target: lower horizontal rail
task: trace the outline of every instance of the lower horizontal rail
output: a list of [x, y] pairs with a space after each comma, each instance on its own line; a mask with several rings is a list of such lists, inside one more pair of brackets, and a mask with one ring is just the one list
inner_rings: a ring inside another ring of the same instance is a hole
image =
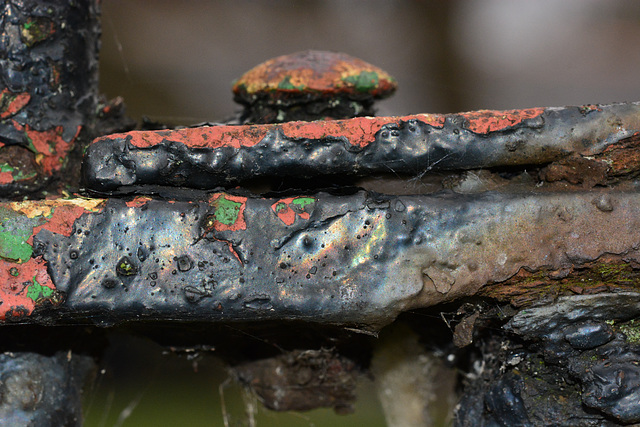
[[88, 321], [107, 325], [123, 321], [145, 320], [208, 321], [247, 321], [296, 319], [376, 329], [392, 321], [400, 312], [474, 295], [488, 283], [494, 287], [521, 271], [547, 270], [561, 272], [613, 254], [627, 263], [640, 262], [640, 193], [596, 191], [574, 193], [461, 195], [450, 193], [415, 196], [387, 196], [363, 191], [349, 196], [335, 196], [324, 193], [284, 198], [254, 198], [215, 192], [198, 201], [163, 200], [144, 197], [129, 199], [80, 199], [0, 203], [0, 314], [4, 321], [31, 323], [64, 323]]

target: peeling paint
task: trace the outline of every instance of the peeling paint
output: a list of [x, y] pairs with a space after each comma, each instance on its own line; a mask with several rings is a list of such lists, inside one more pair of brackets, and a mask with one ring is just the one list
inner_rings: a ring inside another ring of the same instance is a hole
[[139, 193], [145, 185], [185, 186], [203, 189], [214, 189], [220, 186], [230, 187], [254, 178], [294, 176], [299, 179], [336, 176], [369, 176], [388, 172], [421, 177], [430, 172], [530, 165], [549, 165], [548, 176], [551, 181], [580, 174], [571, 170], [571, 165], [579, 164], [602, 172], [596, 180], [590, 175], [584, 177], [584, 186], [605, 185], [640, 169], [640, 163], [634, 151], [640, 129], [640, 103], [599, 105], [585, 116], [583, 107], [541, 108], [500, 111], [486, 111], [441, 115], [422, 114], [400, 117], [357, 117], [352, 119], [258, 125], [197, 127], [172, 131], [137, 131], [98, 138], [90, 145], [85, 155], [84, 180], [93, 190], [106, 193], [125, 192], [133, 185]]
[[58, 126], [52, 129], [45, 131], [38, 131], [31, 128], [28, 124], [24, 126], [14, 121], [13, 124], [18, 131], [23, 131], [29, 144], [29, 148], [34, 152], [36, 162], [42, 169], [43, 173], [49, 176], [62, 169], [64, 162], [72, 148], [75, 140], [80, 132], [82, 126], [78, 126], [75, 134], [70, 141], [66, 141], [62, 136], [64, 130], [64, 126]]
[[307, 221], [310, 217], [310, 212], [312, 212], [312, 207], [316, 200], [311, 197], [292, 197], [279, 200], [272, 205], [272, 210], [285, 225], [293, 225], [297, 216]]
[[12, 116], [21, 110], [25, 106], [29, 103], [31, 96], [28, 92], [16, 93], [11, 92], [9, 89], [5, 88], [0, 93], [0, 119], [4, 119]]

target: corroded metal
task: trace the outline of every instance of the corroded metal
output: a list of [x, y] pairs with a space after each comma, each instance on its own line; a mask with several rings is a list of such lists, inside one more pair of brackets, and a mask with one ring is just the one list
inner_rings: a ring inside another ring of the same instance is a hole
[[246, 73], [235, 82], [232, 89], [235, 101], [245, 106], [242, 121], [257, 123], [272, 123], [296, 120], [315, 120], [319, 118], [330, 118], [337, 119], [372, 115], [374, 100], [390, 96], [397, 88], [396, 82], [389, 74], [377, 67], [343, 53], [310, 50], [282, 56], [264, 62]]
[[89, 188], [103, 193], [142, 191], [144, 185], [179, 186], [206, 189], [233, 185], [257, 177], [294, 177], [301, 179], [323, 176], [358, 176], [385, 173], [419, 176], [432, 171], [539, 165], [561, 162], [546, 172], [548, 181], [563, 179], [575, 170], [573, 163], [580, 161], [595, 169], [603, 168], [604, 182], [617, 176], [637, 172], [638, 164], [635, 147], [640, 133], [640, 103], [558, 108], [540, 108], [504, 111], [481, 111], [444, 115], [421, 114], [401, 117], [355, 118], [346, 120], [236, 126], [209, 126], [166, 131], [137, 131], [98, 138], [87, 149], [84, 166], [84, 179]]
[[95, 114], [97, 103], [97, 56], [99, 40], [98, 1], [88, 0], [74, 2], [60, 1], [30, 1], [4, 2], [2, 6], [0, 49], [3, 54], [0, 63], [0, 196], [38, 189], [51, 178], [59, 175], [81, 131]]
[[[255, 198], [216, 192], [200, 200], [168, 201], [139, 197], [128, 201], [113, 199], [83, 199], [3, 204], [2, 235], [3, 318], [24, 322], [58, 322], [89, 321], [107, 324], [144, 318], [213, 321], [295, 319], [376, 329], [392, 321], [400, 312], [475, 295], [485, 284], [505, 281], [521, 270], [536, 271], [543, 269], [562, 272], [615, 253], [625, 263], [640, 262], [636, 249], [640, 240], [640, 196], [634, 192], [594, 192], [573, 194], [565, 193], [500, 195], [495, 193], [468, 196], [445, 193], [429, 196], [387, 196], [363, 192], [350, 196], [334, 196], [322, 193], [289, 198]], [[603, 209], [597, 198], [605, 196], [611, 209]], [[637, 282], [623, 284], [624, 289], [636, 288]]]
[[0, 390], [2, 397], [0, 404], [0, 422], [7, 426], [81, 426], [83, 421], [81, 395], [82, 388], [88, 375], [95, 367], [91, 357], [74, 354], [66, 351], [50, 356], [27, 352], [16, 353], [8, 352], [0, 354]]
[[471, 378], [458, 408], [455, 426], [484, 426], [495, 425], [503, 419], [514, 425], [552, 425], [561, 420], [569, 425], [600, 425], [604, 422], [610, 422], [614, 425], [626, 425], [640, 422], [640, 406], [638, 400], [640, 393], [640, 368], [637, 363], [640, 356], [638, 325], [633, 319], [640, 315], [640, 292], [618, 292], [593, 295], [563, 296], [554, 301], [519, 311], [504, 327], [509, 333], [500, 337], [500, 348], [490, 348], [485, 356], [483, 367], [477, 377]]

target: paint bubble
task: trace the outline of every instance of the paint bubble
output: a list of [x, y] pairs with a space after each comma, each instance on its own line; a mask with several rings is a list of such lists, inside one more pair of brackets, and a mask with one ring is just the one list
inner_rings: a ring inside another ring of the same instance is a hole
[[184, 272], [188, 271], [192, 268], [193, 264], [193, 263], [189, 256], [185, 255], [180, 257], [177, 260], [178, 269], [179, 271]]
[[270, 303], [271, 299], [268, 295], [261, 295], [257, 297], [249, 300], [244, 303], [244, 306], [249, 309], [258, 310], [268, 310], [272, 309], [272, 304]]
[[206, 289], [199, 287], [188, 285], [182, 289], [186, 300], [190, 303], [194, 303], [194, 304], [199, 302], [203, 299], [207, 297], [211, 297], [211, 293]]
[[101, 283], [102, 286], [107, 289], [112, 289], [116, 287], [118, 283], [119, 282], [115, 279], [111, 278], [105, 278]]
[[603, 194], [593, 200], [593, 203], [597, 208], [598, 209], [603, 212], [610, 212], [614, 210], [613, 202], [612, 201], [610, 195], [606, 194]]
[[146, 260], [147, 256], [143, 248], [141, 247], [140, 246], [137, 250], [136, 254], [138, 259], [141, 261], [139, 262], [143, 262]]
[[131, 276], [137, 274], [137, 268], [131, 261], [127, 256], [123, 256], [118, 262], [116, 266], [116, 273], [121, 276]]

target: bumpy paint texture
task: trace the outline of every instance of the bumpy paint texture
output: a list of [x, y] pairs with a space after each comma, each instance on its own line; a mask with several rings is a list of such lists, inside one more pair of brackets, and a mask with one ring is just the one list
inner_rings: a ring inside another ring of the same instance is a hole
[[334, 196], [324, 193], [296, 197], [265, 199], [218, 193], [189, 201], [137, 198], [130, 200], [82, 199], [4, 204], [3, 237], [11, 241], [11, 247], [3, 249], [4, 300], [12, 302], [1, 305], [5, 317], [31, 313], [39, 302], [63, 303], [69, 321], [76, 315], [108, 323], [143, 317], [215, 321], [234, 320], [303, 319], [376, 328], [390, 322], [399, 312], [474, 295], [487, 284], [504, 282], [520, 271], [559, 270], [618, 254], [624, 254], [625, 263], [640, 258], [634, 247], [640, 239], [640, 199], [633, 191], [608, 196], [612, 209], [603, 209], [594, 202], [594, 193], [522, 195], [473, 195], [391, 196], [362, 192], [349, 196]]
[[0, 21], [0, 51], [7, 53], [0, 58], [0, 69], [5, 70], [0, 79], [0, 164], [6, 164], [11, 170], [6, 167], [0, 173], [0, 195], [10, 195], [38, 190], [54, 177], [59, 176], [68, 156], [86, 123], [94, 118], [97, 104], [97, 55], [99, 42], [98, 1], [91, 0], [73, 3], [54, 1], [34, 2], [30, 1], [4, 2], [0, 8], [1, 15], [5, 18]]
[[359, 117], [353, 119], [259, 125], [198, 127], [171, 131], [142, 131], [116, 134], [96, 139], [86, 152], [83, 177], [90, 188], [106, 193], [123, 192], [146, 185], [182, 186], [205, 189], [234, 185], [253, 178], [293, 176], [302, 179], [324, 176], [362, 176], [391, 172], [408, 176], [420, 176], [431, 171], [458, 170], [525, 165], [542, 165], [574, 156], [598, 163], [613, 176], [637, 169], [636, 157], [629, 155], [640, 131], [640, 103], [603, 105], [593, 108], [574, 107], [496, 111], [482, 111], [444, 115], [421, 114], [402, 117]]
[[47, 271], [47, 264], [40, 254], [34, 254], [33, 237], [43, 229], [64, 236], [69, 236], [73, 230], [74, 222], [84, 213], [97, 211], [103, 201], [99, 199], [75, 199], [73, 200], [60, 200], [17, 202], [0, 204], [0, 320], [23, 321], [25, 316], [31, 315], [38, 306], [48, 305], [59, 305], [65, 297], [56, 288]]

